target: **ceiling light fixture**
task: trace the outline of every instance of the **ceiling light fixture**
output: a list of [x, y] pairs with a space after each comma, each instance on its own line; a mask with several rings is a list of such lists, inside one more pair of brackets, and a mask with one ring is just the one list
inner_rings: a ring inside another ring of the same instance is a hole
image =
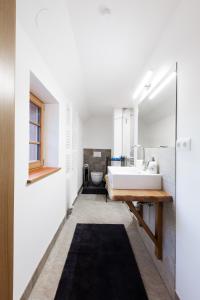
[[173, 72], [168, 76], [166, 78], [155, 90], [150, 96], [149, 98], [150, 100], [156, 97], [162, 89], [170, 83], [172, 79], [176, 77], [176, 73], [175, 71]]
[[163, 68], [161, 71], [157, 72], [157, 73], [153, 78], [151, 81], [151, 83], [148, 89], [144, 90], [144, 91], [141, 96], [139, 102], [140, 103], [148, 97], [155, 88], [155, 87], [159, 85], [166, 76], [168, 73], [169, 75], [169, 68]]
[[141, 82], [133, 95], [133, 99], [136, 100], [140, 95], [144, 88], [150, 88], [151, 84], [150, 86], [150, 79], [152, 78], [153, 72], [154, 71], [149, 70], [146, 74]]

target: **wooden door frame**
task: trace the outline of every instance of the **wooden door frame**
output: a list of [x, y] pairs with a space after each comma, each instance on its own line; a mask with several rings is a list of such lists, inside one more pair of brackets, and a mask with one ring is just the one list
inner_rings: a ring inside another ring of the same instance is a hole
[[16, 0], [0, 0], [0, 299], [9, 300], [13, 300], [13, 234], [14, 212], [14, 138], [15, 122], [14, 117], [15, 113], [14, 111], [15, 99], [14, 95], [15, 85], [15, 52], [16, 18]]

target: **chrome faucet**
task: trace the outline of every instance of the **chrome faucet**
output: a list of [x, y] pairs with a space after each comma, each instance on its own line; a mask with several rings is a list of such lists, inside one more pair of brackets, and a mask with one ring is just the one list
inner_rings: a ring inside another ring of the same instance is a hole
[[141, 146], [143, 145], [136, 144], [138, 145], [133, 145], [131, 148], [131, 152], [134, 151], [134, 148], [140, 149], [138, 148], [142, 149], [142, 158], [145, 170], [147, 169], [149, 162], [150, 161], [146, 162], [145, 153], [145, 147]]

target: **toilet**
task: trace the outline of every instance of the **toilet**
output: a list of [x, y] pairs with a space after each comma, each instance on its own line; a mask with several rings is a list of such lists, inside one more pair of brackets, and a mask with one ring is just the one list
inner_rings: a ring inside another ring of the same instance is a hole
[[102, 182], [103, 176], [103, 172], [91, 172], [91, 178], [94, 185], [98, 185]]

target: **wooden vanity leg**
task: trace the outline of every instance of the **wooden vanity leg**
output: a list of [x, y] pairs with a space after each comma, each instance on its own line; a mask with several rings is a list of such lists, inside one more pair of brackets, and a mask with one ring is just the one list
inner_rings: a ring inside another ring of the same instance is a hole
[[159, 202], [155, 204], [155, 237], [157, 241], [157, 245], [155, 251], [155, 253], [158, 259], [162, 259], [162, 253], [163, 235], [163, 203], [161, 202]]
[[[143, 206], [140, 202], [139, 204], [138, 211], [141, 217], [143, 218]], [[140, 227], [142, 227], [142, 224], [139, 220], [138, 222]]]

